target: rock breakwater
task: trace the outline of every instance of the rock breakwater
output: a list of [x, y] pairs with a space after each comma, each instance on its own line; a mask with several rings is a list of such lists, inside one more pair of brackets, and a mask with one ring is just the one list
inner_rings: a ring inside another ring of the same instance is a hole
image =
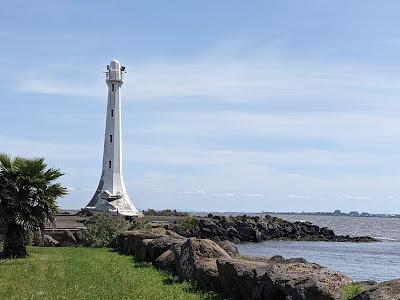
[[220, 244], [231, 250], [232, 256], [214, 241], [208, 239], [186, 238], [178, 235], [172, 231], [159, 228], [148, 230], [138, 230], [126, 232], [117, 237], [116, 248], [120, 253], [134, 256], [140, 260], [151, 263], [156, 267], [176, 274], [182, 280], [187, 280], [196, 282], [200, 288], [220, 292], [233, 299], [268, 299], [281, 300], [292, 299], [325, 300], [340, 299], [343, 287], [353, 281], [345, 275], [322, 266], [308, 262], [303, 259], [285, 259], [281, 257], [265, 258], [245, 258], [235, 255], [229, 242]]
[[356, 237], [337, 235], [331, 229], [324, 227], [320, 227], [308, 222], [290, 222], [279, 218], [266, 215], [265, 217], [241, 216], [215, 216], [210, 214], [206, 217], [192, 217], [189, 222], [185, 222], [173, 224], [167, 228], [185, 237], [193, 237], [218, 241], [228, 240], [235, 243], [244, 242], [258, 242], [275, 239], [288, 240], [311, 241], [351, 242], [373, 242], [378, 240], [367, 236]]

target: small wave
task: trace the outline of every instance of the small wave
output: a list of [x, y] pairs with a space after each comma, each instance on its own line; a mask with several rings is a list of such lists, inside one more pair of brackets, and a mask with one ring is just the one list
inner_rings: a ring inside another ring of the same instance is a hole
[[380, 236], [374, 236], [374, 238], [384, 241], [396, 242], [400, 242], [400, 240], [398, 239], [388, 237]]

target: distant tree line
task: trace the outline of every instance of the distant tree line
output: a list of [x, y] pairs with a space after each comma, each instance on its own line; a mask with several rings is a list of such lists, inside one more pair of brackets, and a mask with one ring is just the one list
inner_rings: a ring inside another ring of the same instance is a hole
[[143, 214], [149, 216], [188, 216], [188, 213], [184, 212], [179, 212], [175, 209], [171, 210], [171, 209], [162, 210], [158, 211], [153, 209], [150, 209], [143, 211]]

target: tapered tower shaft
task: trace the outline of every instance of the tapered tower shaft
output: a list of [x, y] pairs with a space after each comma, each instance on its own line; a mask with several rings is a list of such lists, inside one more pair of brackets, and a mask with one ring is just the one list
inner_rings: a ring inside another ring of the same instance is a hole
[[139, 213], [133, 204], [126, 190], [122, 173], [122, 149], [121, 126], [121, 87], [123, 83], [123, 75], [125, 72], [125, 67], [121, 66], [118, 60], [114, 60], [107, 66], [106, 81], [108, 88], [108, 97], [104, 146], [102, 173], [98, 187], [92, 199], [89, 203], [86, 208], [100, 211], [104, 211], [129, 216], [137, 216]]

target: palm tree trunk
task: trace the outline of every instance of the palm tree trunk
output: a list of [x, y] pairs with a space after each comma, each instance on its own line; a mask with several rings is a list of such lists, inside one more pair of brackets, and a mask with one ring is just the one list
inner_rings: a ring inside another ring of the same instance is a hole
[[24, 230], [22, 226], [13, 222], [8, 224], [6, 229], [4, 243], [2, 257], [5, 258], [22, 258], [27, 255]]

